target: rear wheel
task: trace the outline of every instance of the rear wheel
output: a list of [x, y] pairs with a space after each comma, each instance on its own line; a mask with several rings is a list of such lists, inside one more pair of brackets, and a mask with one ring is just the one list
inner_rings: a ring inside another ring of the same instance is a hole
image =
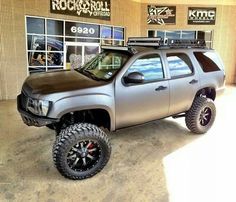
[[111, 147], [107, 137], [105, 133], [99, 128], [94, 125], [85, 123], [76, 124], [69, 126], [65, 129], [61, 131], [54, 145], [53, 150], [53, 157], [55, 165], [58, 170], [63, 176], [67, 178], [76, 180], [80, 180], [91, 177], [100, 172], [107, 163], [110, 157]]
[[190, 130], [195, 133], [200, 134], [206, 133], [212, 126], [214, 122], [216, 114], [216, 109], [213, 101], [212, 100], [205, 97], [196, 97], [190, 109], [186, 114], [185, 120], [187, 128]]

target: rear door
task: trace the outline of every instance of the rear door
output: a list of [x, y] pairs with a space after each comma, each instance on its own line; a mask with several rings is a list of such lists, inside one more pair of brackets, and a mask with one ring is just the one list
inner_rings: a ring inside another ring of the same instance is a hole
[[198, 72], [197, 71], [194, 67], [194, 65], [190, 59], [192, 55], [191, 54], [193, 53], [182, 50], [172, 51], [174, 50], [170, 51], [166, 51], [165, 55], [166, 63], [169, 74], [170, 79], [169, 83], [170, 87], [170, 106], [169, 115], [171, 115], [186, 111], [190, 108], [193, 100], [197, 91], [198, 91], [200, 83], [199, 80]]

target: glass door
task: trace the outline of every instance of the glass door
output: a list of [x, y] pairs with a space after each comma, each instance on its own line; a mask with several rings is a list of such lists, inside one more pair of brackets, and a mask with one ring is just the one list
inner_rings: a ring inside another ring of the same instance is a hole
[[64, 55], [64, 59], [65, 69], [73, 69], [81, 67], [84, 64], [90, 60], [94, 57], [100, 52], [100, 45], [97, 43], [91, 43], [73, 42], [65, 42], [65, 46], [64, 49], [66, 53]]

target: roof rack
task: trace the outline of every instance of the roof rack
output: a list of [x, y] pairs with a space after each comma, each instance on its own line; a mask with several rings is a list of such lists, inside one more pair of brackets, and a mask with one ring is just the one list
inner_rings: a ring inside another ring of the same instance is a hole
[[114, 50], [122, 50], [127, 51], [128, 49], [128, 47], [126, 46], [105, 46], [107, 45], [103, 46], [105, 45], [101, 46], [101, 49], [105, 49]]
[[172, 39], [155, 37], [151, 38], [145, 37], [130, 37], [132, 38], [128, 38], [127, 46], [142, 46], [146, 47], [165, 48], [206, 48], [206, 45], [205, 40], [195, 39]]

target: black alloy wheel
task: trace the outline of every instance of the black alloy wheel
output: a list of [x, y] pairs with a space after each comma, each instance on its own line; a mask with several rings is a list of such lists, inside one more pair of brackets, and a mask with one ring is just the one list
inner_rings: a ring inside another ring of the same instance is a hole
[[205, 126], [209, 123], [211, 119], [211, 113], [212, 115], [211, 110], [209, 107], [206, 107], [201, 111], [199, 120], [201, 125], [204, 126]]
[[86, 171], [90, 169], [96, 165], [99, 161], [101, 156], [101, 149], [99, 143], [95, 141], [89, 140], [85, 140], [77, 143], [69, 150], [67, 157], [67, 163], [68, 165], [72, 170], [81, 172], [82, 171]]

